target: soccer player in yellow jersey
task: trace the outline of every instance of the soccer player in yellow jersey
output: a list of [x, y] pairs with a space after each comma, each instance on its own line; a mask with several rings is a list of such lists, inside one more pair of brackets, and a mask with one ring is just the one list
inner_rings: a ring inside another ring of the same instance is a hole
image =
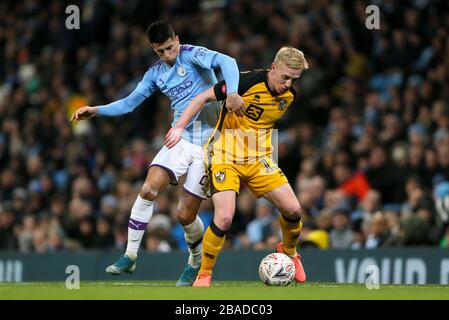
[[[214, 133], [205, 148], [212, 197], [215, 209], [213, 221], [205, 233], [203, 240], [203, 249], [201, 267], [193, 287], [207, 287], [211, 286], [212, 272], [218, 255], [224, 245], [226, 233], [230, 226], [235, 212], [236, 196], [239, 192], [241, 180], [245, 181], [248, 186], [257, 197], [264, 197], [274, 204], [281, 214], [279, 219], [284, 240], [277, 245], [276, 250], [290, 256], [296, 266], [295, 281], [304, 282], [307, 277], [296, 249], [302, 225], [300, 218], [301, 207], [287, 179], [271, 157], [271, 131], [276, 121], [280, 119], [294, 101], [296, 94], [292, 85], [308, 67], [308, 63], [300, 50], [290, 47], [283, 47], [278, 51], [270, 70], [256, 70], [241, 73], [238, 92], [242, 96], [245, 106], [245, 114], [228, 112], [224, 101]], [[206, 103], [215, 100], [226, 100], [226, 83], [222, 81], [194, 98], [176, 124], [167, 134], [165, 144], [169, 149], [178, 142], [185, 126]]]

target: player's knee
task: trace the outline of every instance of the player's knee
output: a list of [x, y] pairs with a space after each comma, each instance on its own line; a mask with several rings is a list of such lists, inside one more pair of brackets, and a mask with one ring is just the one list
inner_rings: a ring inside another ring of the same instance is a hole
[[154, 201], [156, 198], [158, 194], [158, 190], [155, 188], [149, 183], [144, 183], [141, 188], [140, 193], [139, 193], [142, 198], [150, 201]]
[[295, 220], [299, 219], [301, 216], [301, 207], [299, 203], [294, 203], [292, 204], [286, 208], [285, 207], [284, 213], [286, 217], [286, 218], [290, 219]]
[[225, 231], [228, 230], [231, 226], [233, 218], [233, 214], [227, 213], [229, 214], [223, 214], [214, 218], [215, 221], [216, 219], [216, 225], [221, 229]]
[[178, 206], [177, 211], [177, 219], [180, 224], [184, 226], [191, 224], [195, 219], [196, 215], [196, 212], [192, 212], [192, 210], [190, 210], [185, 206]]

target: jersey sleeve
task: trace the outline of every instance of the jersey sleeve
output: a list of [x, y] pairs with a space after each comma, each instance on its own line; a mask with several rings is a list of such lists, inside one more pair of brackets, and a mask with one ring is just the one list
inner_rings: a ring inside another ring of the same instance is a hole
[[145, 74], [143, 78], [138, 84], [135, 90], [135, 91], [139, 93], [147, 98], [151, 96], [158, 88], [156, 84], [155, 70], [154, 68], [156, 67], [151, 67]]
[[222, 72], [224, 78], [227, 83], [227, 94], [237, 92], [238, 85], [239, 81], [239, 69], [235, 59], [227, 55], [202, 47], [198, 46], [182, 45], [181, 50], [184, 59], [189, 63], [197, 65], [205, 69], [211, 69], [220, 68]]
[[125, 98], [116, 101], [106, 105], [102, 105], [98, 107], [97, 116], [117, 116], [125, 114], [131, 112], [141, 104], [146, 98], [146, 97], [141, 94], [135, 90]]
[[205, 69], [213, 69], [213, 63], [214, 57], [219, 53], [200, 46], [182, 45], [181, 50], [183, 57], [187, 62], [198, 65]]

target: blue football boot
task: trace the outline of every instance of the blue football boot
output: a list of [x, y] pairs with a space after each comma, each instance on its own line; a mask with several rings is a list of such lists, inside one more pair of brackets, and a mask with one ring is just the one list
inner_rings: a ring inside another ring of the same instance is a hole
[[188, 264], [187, 264], [184, 270], [176, 284], [176, 286], [192, 286], [192, 285], [196, 278], [200, 267], [196, 268], [193, 267]]
[[128, 256], [124, 255], [119, 258], [119, 260], [112, 265], [108, 266], [106, 269], [106, 273], [113, 275], [119, 275], [123, 273], [124, 272], [129, 273], [133, 273], [135, 270], [136, 266], [136, 262], [131, 259]]

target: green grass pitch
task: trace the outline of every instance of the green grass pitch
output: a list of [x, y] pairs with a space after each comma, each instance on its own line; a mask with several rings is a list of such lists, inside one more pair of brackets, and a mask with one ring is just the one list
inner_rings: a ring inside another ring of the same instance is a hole
[[79, 299], [88, 300], [118, 299], [145, 300], [289, 300], [304, 300], [315, 299], [319, 300], [334, 299], [354, 300], [403, 299], [430, 299], [434, 300], [449, 299], [449, 286], [439, 285], [380, 285], [379, 289], [368, 290], [363, 284], [345, 284], [312, 282], [303, 284], [293, 284], [287, 287], [269, 287], [260, 282], [241, 282], [221, 281], [213, 282], [212, 287], [208, 288], [176, 287], [173, 281], [106, 281], [102, 282], [94, 281], [82, 281], [79, 289], [67, 290], [64, 282], [0, 283], [0, 300], [6, 300], [50, 299], [65, 300]]

